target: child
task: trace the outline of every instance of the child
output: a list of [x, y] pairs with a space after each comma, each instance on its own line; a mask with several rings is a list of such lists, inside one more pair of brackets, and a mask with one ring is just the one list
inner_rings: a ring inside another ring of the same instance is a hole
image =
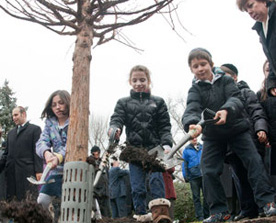
[[[182, 156], [184, 160], [182, 164], [182, 174], [185, 181], [187, 183], [189, 182], [190, 184], [195, 211], [196, 218], [201, 222], [204, 218], [209, 216], [209, 208], [206, 202], [205, 196], [203, 192], [202, 173], [200, 164], [202, 151], [202, 146], [199, 142], [198, 144], [197, 138], [193, 138], [183, 151]], [[203, 200], [201, 203], [201, 190], [202, 192], [203, 196]]]
[[[140, 150], [144, 149], [149, 150], [159, 145], [163, 145], [168, 151], [172, 145], [172, 140], [170, 119], [165, 102], [161, 97], [151, 95], [151, 91], [150, 87], [151, 83], [150, 73], [147, 67], [138, 64], [131, 69], [129, 77], [129, 83], [132, 87], [129, 97], [119, 99], [117, 103], [113, 114], [111, 117], [110, 128], [117, 129], [117, 138], [119, 138], [125, 125], [126, 129], [126, 139], [129, 145]], [[142, 162], [137, 160], [137, 161], [129, 163], [130, 176], [133, 200], [135, 212], [134, 217], [140, 222], [152, 220], [150, 214], [146, 214], [146, 200], [147, 192], [145, 183], [148, 172], [143, 169]], [[161, 172], [152, 172], [150, 175], [150, 187], [151, 197], [154, 199], [165, 197], [165, 193], [163, 177]]]
[[266, 90], [266, 97], [262, 98], [260, 98], [260, 102], [262, 105], [267, 115], [269, 124], [269, 129], [268, 133], [269, 143], [271, 147], [270, 162], [270, 169], [271, 179], [273, 183], [274, 187], [276, 187], [276, 110], [275, 112], [276, 104], [276, 80], [270, 80], [266, 81], [266, 85], [264, 89]]
[[70, 105], [70, 95], [67, 91], [63, 90], [59, 90], [54, 92], [53, 92], [47, 101], [44, 109], [42, 113], [41, 118], [46, 118], [45, 125], [44, 129], [36, 145], [36, 151], [39, 156], [40, 157], [45, 160], [46, 163], [52, 163], [52, 169], [49, 175], [46, 180], [54, 179], [56, 181], [53, 183], [43, 185], [40, 191], [37, 201], [47, 210], [48, 210], [50, 203], [56, 198], [60, 198], [62, 189], [62, 183], [64, 160], [66, 149], [67, 133], [69, 121]]
[[[259, 207], [263, 208], [266, 215], [269, 216], [276, 215], [276, 210], [274, 202], [275, 191], [271, 185], [260, 156], [257, 152], [251, 136], [249, 132], [249, 124], [247, 120], [244, 116], [244, 108], [240, 91], [231, 77], [219, 74], [217, 69], [213, 67], [213, 63], [211, 55], [206, 49], [200, 48], [196, 48], [191, 51], [188, 58], [188, 63], [192, 72], [196, 77], [188, 93], [187, 104], [182, 120], [185, 131], [193, 130], [192, 138], [196, 137], [203, 133], [202, 139], [204, 143], [201, 163], [202, 169], [204, 190], [207, 202], [209, 206], [211, 216], [203, 221], [204, 223], [211, 222], [223, 222], [228, 220], [230, 216], [227, 212], [226, 197], [220, 179], [223, 168], [224, 157], [228, 147], [233, 150], [242, 161], [248, 172], [248, 178], [251, 186], [254, 192], [255, 200]], [[218, 122], [214, 125], [210, 125], [203, 128], [196, 124], [200, 121], [202, 111], [206, 108], [216, 111], [215, 119], [220, 118]]]

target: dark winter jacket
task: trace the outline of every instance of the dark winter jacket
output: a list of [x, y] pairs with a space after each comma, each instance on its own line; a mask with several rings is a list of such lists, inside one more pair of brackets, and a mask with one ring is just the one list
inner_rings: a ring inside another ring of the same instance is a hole
[[236, 135], [249, 129], [249, 122], [245, 119], [244, 110], [243, 99], [240, 91], [236, 85], [231, 77], [219, 74], [215, 74], [213, 84], [208, 81], [195, 81], [192, 86], [189, 90], [186, 109], [182, 118], [182, 121], [185, 131], [189, 131], [189, 125], [198, 123], [200, 121], [202, 112], [206, 107], [216, 112], [220, 110], [227, 110], [228, 112], [226, 124], [222, 125], [208, 125], [203, 128], [203, 140], [208, 139], [219, 139], [228, 138], [232, 136]]
[[250, 123], [250, 128], [253, 140], [258, 150], [262, 157], [264, 157], [265, 153], [265, 143], [261, 144], [258, 139], [257, 133], [260, 131], [264, 131], [268, 134], [268, 128], [267, 117], [262, 106], [259, 102], [256, 94], [249, 88], [248, 84], [244, 81], [241, 81], [237, 83], [238, 88], [241, 90], [241, 93], [244, 99], [245, 111]]
[[171, 129], [170, 119], [165, 102], [161, 97], [151, 95], [150, 93], [140, 92], [135, 92], [131, 89], [130, 97], [120, 98], [117, 103], [113, 114], [111, 117], [110, 126], [117, 128], [123, 129], [124, 125], [126, 128], [126, 132], [127, 140], [131, 146], [142, 147], [149, 149], [151, 149], [158, 145], [168, 145], [172, 146], [172, 142]]
[[185, 180], [185, 181], [189, 181], [197, 178], [202, 176], [200, 163], [201, 159], [202, 149], [202, 145], [200, 144], [199, 143], [195, 149], [195, 146], [192, 144], [188, 144], [183, 151], [183, 156], [184, 161], [182, 165], [182, 173]]
[[3, 158], [0, 162], [0, 171], [4, 164], [5, 166], [7, 185], [7, 197], [10, 199], [15, 197], [19, 200], [25, 198], [26, 193], [28, 190], [32, 191], [35, 199], [38, 191], [37, 186], [32, 185], [28, 182], [27, 177], [33, 176], [37, 173], [42, 173], [43, 164], [41, 159], [37, 156], [36, 151], [36, 143], [40, 136], [41, 132], [41, 127], [31, 124], [28, 121], [21, 129], [17, 135], [17, 127], [13, 128], [8, 134], [7, 139], [7, 145]]
[[267, 3], [269, 10], [268, 16], [269, 14], [268, 26], [267, 37], [265, 37], [262, 26], [262, 22], [256, 22], [252, 29], [257, 31], [258, 35], [259, 35], [261, 44], [262, 44], [263, 50], [269, 62], [270, 66], [270, 70], [269, 77], [271, 77], [274, 79], [276, 78], [275, 74], [276, 70], [276, 3], [274, 2], [270, 2], [272, 3]]
[[258, 100], [257, 96], [256, 95], [249, 87], [246, 82], [242, 81], [241, 81], [237, 83], [238, 88], [241, 90], [242, 95], [245, 100], [245, 104], [244, 102], [246, 113], [250, 119], [251, 122], [253, 127], [254, 134], [256, 137], [257, 132], [262, 131], [268, 132], [267, 119], [267, 117], [261, 105]]
[[261, 105], [262, 105], [266, 113], [268, 120], [268, 128], [269, 128], [268, 132], [269, 140], [270, 144], [275, 143], [276, 143], [276, 97], [272, 96], [269, 91], [272, 88], [276, 88], [276, 80], [269, 80], [271, 81], [267, 82], [267, 87], [268, 91], [267, 98], [265, 101], [261, 101]]

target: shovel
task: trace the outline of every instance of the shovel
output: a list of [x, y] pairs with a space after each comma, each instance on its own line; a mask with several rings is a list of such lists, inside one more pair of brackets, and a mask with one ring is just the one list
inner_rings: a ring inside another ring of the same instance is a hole
[[47, 175], [51, 169], [52, 165], [51, 161], [50, 163], [47, 164], [44, 170], [40, 180], [38, 182], [34, 176], [27, 177], [27, 180], [31, 183], [37, 185], [42, 185], [52, 183], [56, 181], [54, 179], [48, 180], [50, 181], [45, 181], [45, 179]]
[[[184, 160], [181, 158], [174, 157], [174, 154], [186, 143], [191, 139], [192, 139], [193, 132], [195, 130], [191, 130], [174, 146], [170, 152], [165, 154], [164, 152], [164, 148], [160, 145], [152, 149], [148, 152], [150, 156], [151, 155], [157, 152], [157, 156], [156, 158], [160, 160], [162, 164], [163, 165], [164, 165], [166, 170], [176, 166], [177, 165], [181, 164]], [[202, 126], [202, 129], [205, 125], [217, 123], [216, 122], [220, 119], [206, 119], [205, 121], [204, 116], [207, 115], [214, 117], [216, 113], [216, 112], [213, 111], [207, 108], [206, 107], [201, 114], [201, 120], [196, 124]]]
[[109, 138], [109, 143], [107, 149], [104, 153], [102, 157], [101, 158], [101, 162], [99, 166], [99, 170], [96, 173], [93, 185], [95, 187], [98, 183], [103, 171], [105, 166], [107, 165], [108, 159], [111, 154], [115, 152], [115, 148], [118, 144], [118, 140], [116, 138], [115, 140], [117, 129], [113, 128], [111, 131]]

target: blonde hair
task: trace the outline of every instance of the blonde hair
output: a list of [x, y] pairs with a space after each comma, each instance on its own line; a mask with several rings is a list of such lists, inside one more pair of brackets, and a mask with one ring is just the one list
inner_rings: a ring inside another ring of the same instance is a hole
[[129, 82], [131, 81], [132, 73], [136, 71], [144, 72], [148, 80], [149, 84], [151, 84], [151, 80], [150, 73], [149, 69], [145, 66], [141, 65], [137, 65], [135, 66], [130, 70], [129, 77]]

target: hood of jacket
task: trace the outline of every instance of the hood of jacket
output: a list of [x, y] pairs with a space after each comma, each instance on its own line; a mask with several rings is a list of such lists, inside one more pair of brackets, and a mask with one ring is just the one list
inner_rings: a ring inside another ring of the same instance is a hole
[[238, 88], [241, 90], [242, 89], [246, 89], [244, 88], [250, 89], [249, 85], [244, 81], [239, 81], [237, 84]]

